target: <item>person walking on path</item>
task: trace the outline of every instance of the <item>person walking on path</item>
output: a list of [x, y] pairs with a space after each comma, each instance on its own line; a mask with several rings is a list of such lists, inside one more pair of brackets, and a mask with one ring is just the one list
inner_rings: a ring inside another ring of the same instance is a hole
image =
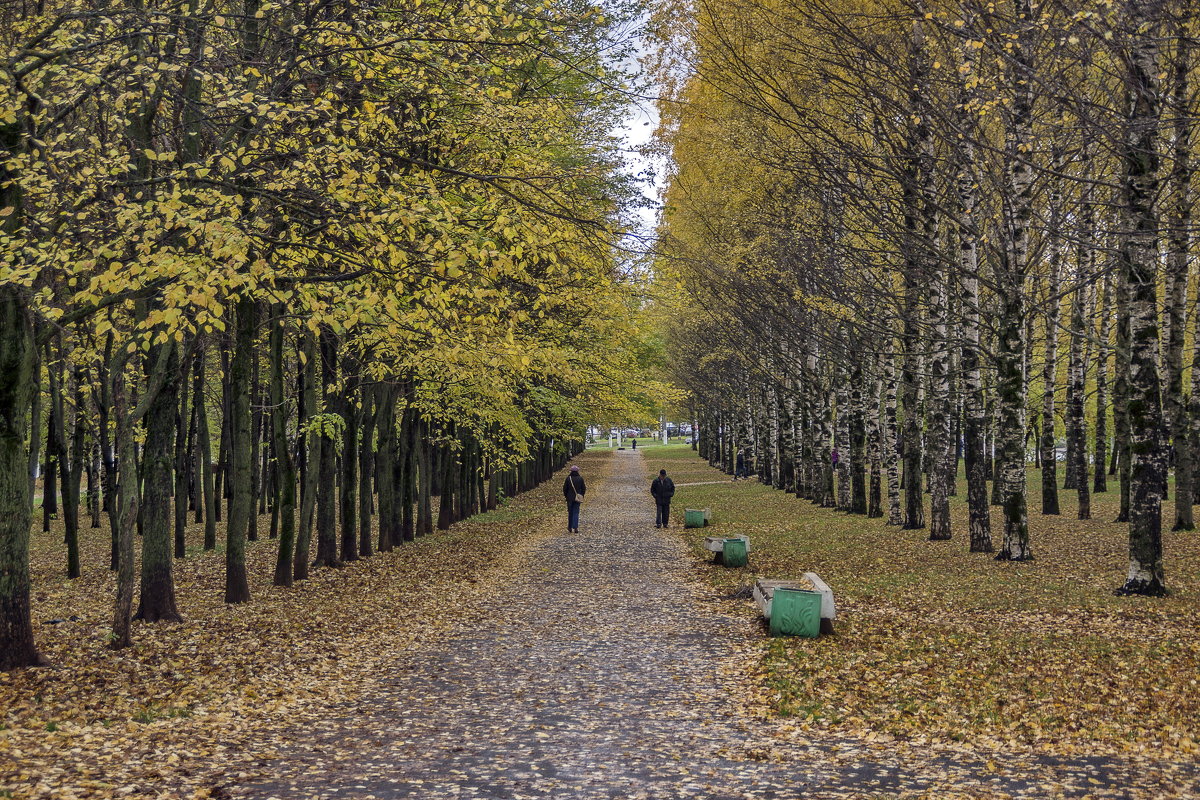
[[738, 478], [747, 478], [745, 458], [745, 451], [739, 449], [736, 456], [736, 465], [734, 477], [735, 482]]
[[568, 508], [568, 532], [578, 533], [580, 506], [586, 491], [586, 485], [577, 465], [572, 465], [569, 474], [565, 480], [563, 489]]
[[672, 479], [668, 477], [665, 469], [660, 469], [658, 478], [652, 483], [650, 491], [656, 502], [656, 528], [668, 527], [670, 507], [671, 500], [675, 492], [675, 486]]

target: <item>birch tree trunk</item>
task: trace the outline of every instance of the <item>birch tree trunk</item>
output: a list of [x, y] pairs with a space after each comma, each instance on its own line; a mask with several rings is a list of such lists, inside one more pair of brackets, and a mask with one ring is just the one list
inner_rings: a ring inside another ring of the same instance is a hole
[[[979, 354], [980, 340], [979, 289], [977, 273], [977, 240], [971, 228], [964, 228], [960, 245], [963, 264], [961, 275], [962, 307], [963, 313], [961, 362], [964, 400], [964, 457], [967, 487], [970, 552], [993, 552], [990, 528], [990, 506], [987, 487], [988, 463], [986, 448], [987, 418]], [[964, 188], [960, 182], [960, 196]]]
[[895, 363], [895, 356], [889, 352], [884, 355], [882, 386], [884, 410], [883, 443], [883, 457], [887, 480], [888, 514], [888, 525], [902, 526], [904, 521], [901, 504], [899, 456], [898, 449], [899, 432], [897, 402], [897, 387]]
[[1073, 440], [1073, 446], [1069, 448], [1070, 456], [1074, 460], [1073, 475], [1078, 501], [1078, 519], [1091, 519], [1087, 459], [1087, 434], [1084, 403], [1086, 371], [1086, 359], [1084, 354], [1085, 328], [1085, 294], [1090, 269], [1083, 251], [1087, 246], [1081, 246], [1081, 261], [1077, 278], [1078, 287], [1073, 295], [1072, 303], [1071, 336], [1068, 363], [1068, 416], [1071, 421], [1070, 434]]
[[1129, 567], [1126, 582], [1116, 591], [1120, 594], [1161, 595], [1166, 593], [1162, 556], [1161, 529], [1161, 498], [1167, 458], [1161, 440], [1162, 417], [1158, 363], [1159, 338], [1157, 312], [1156, 273], [1158, 254], [1158, 217], [1154, 204], [1158, 186], [1159, 163], [1157, 133], [1161, 101], [1157, 41], [1165, 14], [1165, 0], [1127, 0], [1126, 9], [1131, 33], [1125, 65], [1125, 82], [1129, 100], [1124, 158], [1123, 197], [1127, 226], [1120, 253], [1130, 289], [1129, 422], [1131, 459], [1129, 529]]
[[851, 461], [850, 420], [852, 414], [850, 406], [849, 375], [840, 361], [836, 376], [836, 408], [835, 447], [839, 455], [837, 466], [837, 507], [839, 511], [848, 512], [852, 510]]
[[933, 319], [933, 338], [930, 365], [931, 386], [928, 419], [931, 504], [930, 513], [930, 541], [949, 540], [952, 535], [950, 512], [950, 483], [952, 477], [947, 470], [951, 446], [950, 403], [951, 396], [949, 374], [950, 350], [947, 342], [948, 324], [948, 288], [942, 270], [935, 265], [929, 281]]
[[883, 518], [882, 497], [883, 434], [880, 411], [883, 389], [883, 379], [876, 368], [871, 381], [871, 390], [866, 400], [869, 478], [867, 513], [868, 518]]
[[[1055, 392], [1057, 379], [1057, 349], [1059, 330], [1062, 250], [1057, 228], [1061, 222], [1061, 191], [1055, 189], [1050, 200], [1049, 267], [1046, 302], [1044, 355], [1042, 369], [1043, 386], [1041, 440], [1039, 444], [1041, 473], [1042, 505], [1041, 514], [1046, 515], [1060, 515], [1060, 510], [1057, 487], [1056, 456]], [[1061, 156], [1055, 156], [1054, 161], [1056, 168], [1060, 166]], [[1060, 179], [1052, 178], [1057, 188]]]
[[866, 515], [868, 511], [866, 477], [866, 427], [864, 415], [863, 388], [864, 377], [861, 362], [856, 359], [850, 375], [849, 465], [851, 489], [851, 498], [850, 509], [851, 513]]
[[1107, 473], [1105, 461], [1108, 450], [1107, 433], [1108, 397], [1108, 370], [1109, 348], [1108, 343], [1111, 332], [1111, 305], [1112, 279], [1107, 273], [1103, 279], [1098, 311], [1100, 322], [1095, 368], [1095, 421], [1094, 442], [1095, 464], [1092, 490], [1094, 494], [1107, 492]]
[[1174, 123], [1169, 197], [1171, 204], [1166, 267], [1172, 279], [1168, 285], [1171, 290], [1164, 302], [1170, 322], [1166, 347], [1166, 400], [1164, 409], [1170, 426], [1175, 460], [1175, 516], [1172, 530], [1193, 530], [1194, 526], [1192, 507], [1194, 502], [1193, 475], [1193, 452], [1190, 446], [1190, 424], [1188, 412], [1188, 400], [1183, 391], [1183, 355], [1186, 321], [1187, 289], [1190, 272], [1191, 224], [1191, 183], [1193, 170], [1191, 144], [1193, 121], [1189, 99], [1190, 43], [1187, 19], [1181, 16], [1176, 37], [1171, 104], [1173, 109]]
[[1029, 231], [1032, 212], [1032, 170], [1030, 162], [1033, 146], [1032, 116], [1033, 110], [1033, 43], [1036, 27], [1031, 0], [1014, 0], [1017, 29], [1013, 49], [1010, 83], [1014, 88], [1007, 147], [1010, 192], [1005, 247], [1005, 260], [997, 280], [1001, 315], [998, 322], [997, 379], [998, 444], [1000, 449], [1001, 495], [1005, 521], [1003, 545], [997, 559], [1022, 561], [1032, 558], [1028, 528], [1026, 498], [1025, 427], [1026, 385], [1024, 368], [1026, 339], [1024, 291], [1029, 259]]
[[921, 360], [919, 331], [920, 293], [926, 275], [922, 274], [922, 267], [926, 261], [925, 248], [930, 245], [922, 240], [922, 193], [925, 171], [931, 169], [932, 139], [929, 119], [923, 113], [926, 104], [921, 95], [927, 84], [927, 66], [924, 51], [923, 21], [913, 21], [909, 59], [911, 76], [909, 103], [912, 115], [908, 146], [910, 150], [901, 183], [904, 218], [904, 294], [902, 316], [902, 340], [904, 353], [900, 399], [904, 414], [903, 439], [904, 529], [921, 529], [925, 527], [922, 486], [923, 460], [920, 399], [921, 385]]
[[1113, 406], [1114, 424], [1114, 447], [1120, 495], [1118, 515], [1114, 522], [1128, 522], [1130, 507], [1130, 447], [1131, 437], [1129, 413], [1130, 393], [1130, 359], [1131, 351], [1130, 296], [1131, 292], [1130, 279], [1123, 257], [1118, 256], [1117, 272], [1114, 280], [1116, 323], [1115, 350], [1115, 373]]

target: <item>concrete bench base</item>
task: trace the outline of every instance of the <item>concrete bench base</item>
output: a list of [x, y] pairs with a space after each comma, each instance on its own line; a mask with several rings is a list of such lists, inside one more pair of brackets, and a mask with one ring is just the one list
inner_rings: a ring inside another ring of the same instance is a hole
[[724, 548], [726, 539], [739, 539], [744, 542], [747, 554], [750, 552], [750, 541], [748, 536], [744, 535], [736, 535], [727, 537], [705, 537], [704, 542], [704, 548], [714, 553], [713, 562], [719, 564], [724, 564]]
[[753, 590], [753, 597], [765, 619], [769, 622], [771, 618], [773, 596], [776, 589], [811, 590], [821, 595], [820, 608], [820, 630], [822, 634], [831, 634], [833, 630], [832, 623], [836, 616], [836, 610], [832, 591], [816, 573], [808, 572], [803, 575], [803, 581], [791, 581], [758, 579]]

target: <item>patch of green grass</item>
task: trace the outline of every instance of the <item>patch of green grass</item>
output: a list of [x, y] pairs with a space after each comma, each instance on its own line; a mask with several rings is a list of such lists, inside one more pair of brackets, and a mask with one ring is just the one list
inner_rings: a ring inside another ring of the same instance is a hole
[[191, 717], [192, 713], [191, 708], [181, 707], [163, 706], [156, 704], [150, 704], [133, 715], [132, 719], [138, 723], [147, 724], [163, 719], [185, 719]]
[[[681, 532], [699, 562], [703, 577], [724, 597], [760, 578], [793, 578], [815, 570], [833, 589], [839, 612], [832, 638], [761, 640], [762, 680], [770, 711], [826, 727], [869, 728], [901, 736], [924, 735], [969, 741], [981, 735], [1041, 743], [1074, 740], [1120, 748], [1136, 743], [1195, 756], [1195, 721], [1200, 712], [1200, 535], [1163, 530], [1167, 578], [1174, 595], [1166, 599], [1120, 598], [1111, 593], [1125, 578], [1128, 527], [1114, 522], [1119, 496], [1115, 490], [1092, 497], [1093, 520], [1075, 520], [1075, 491], [1061, 493], [1062, 516], [1039, 514], [1040, 473], [1030, 469], [1030, 528], [1035, 560], [1027, 563], [996, 562], [991, 555], [968, 553], [965, 484], [952, 501], [954, 539], [931, 543], [925, 530], [904, 531], [878, 520], [837, 512], [755, 482], [730, 482], [687, 449], [665, 448], [646, 457], [647, 476], [665, 467], [678, 484], [704, 478], [718, 483], [678, 488], [677, 505], [712, 508], [713, 527]], [[748, 534], [752, 544], [748, 568], [735, 570], [714, 566], [700, 544], [705, 535]], [[992, 507], [992, 538], [998, 547], [1003, 534], [1000, 509]], [[739, 606], [748, 618], [758, 614], [748, 600]], [[1173, 517], [1168, 502], [1163, 512], [1168, 527]]]

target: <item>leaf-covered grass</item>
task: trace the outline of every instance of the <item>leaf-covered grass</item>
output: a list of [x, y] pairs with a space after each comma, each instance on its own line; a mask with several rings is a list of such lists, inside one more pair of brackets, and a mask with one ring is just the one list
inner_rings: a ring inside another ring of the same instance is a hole
[[[760, 578], [792, 578], [806, 571], [818, 572], [833, 588], [839, 612], [834, 636], [810, 640], [761, 638], [751, 647], [768, 711], [808, 726], [877, 731], [897, 736], [1042, 745], [1054, 750], [1141, 749], [1182, 758], [1195, 756], [1200, 700], [1200, 532], [1164, 532], [1166, 575], [1173, 596], [1163, 599], [1115, 597], [1111, 591], [1123, 582], [1127, 561], [1127, 525], [1113, 523], [1118, 499], [1115, 480], [1109, 493], [1093, 496], [1093, 521], [1076, 521], [1075, 492], [1061, 492], [1062, 517], [1040, 515], [1040, 474], [1030, 470], [1031, 530], [1035, 561], [1024, 563], [998, 562], [988, 555], [968, 553], [964, 486], [953, 501], [954, 539], [930, 543], [927, 531], [904, 531], [877, 520], [829, 510], [752, 481], [679, 488], [676, 505], [713, 509], [714, 529], [683, 531], [699, 560], [709, 555], [699, 547], [703, 535], [747, 533], [753, 542], [749, 566], [739, 570], [699, 564], [700, 575], [726, 596]], [[664, 466], [677, 482], [723, 479], [686, 448], [665, 448], [647, 456], [647, 477]], [[738, 602], [738, 614], [756, 615], [752, 602]], [[998, 544], [1003, 526], [993, 516], [993, 536]], [[1172, 518], [1169, 500], [1164, 509], [1168, 527]]]
[[[0, 791], [31, 798], [108, 797], [124, 786], [159, 797], [191, 797], [213, 769], [236, 775], [239, 764], [270, 758], [255, 745], [262, 728], [319, 719], [331, 703], [353, 699], [388, 671], [406, 652], [441, 639], [476, 616], [468, 611], [490, 589], [510, 553], [540, 538], [562, 514], [561, 481], [555, 478], [498, 509], [382, 554], [335, 569], [314, 570], [311, 578], [287, 589], [270, 586], [277, 542], [266, 538], [270, 517], [259, 519], [260, 540], [247, 546], [253, 602], [231, 607], [222, 602], [223, 553], [190, 550], [187, 558], [175, 562], [177, 596], [183, 624], [134, 624], [134, 647], [117, 653], [107, 649], [115, 584], [108, 568], [108, 531], [84, 528], [81, 546], [82, 579], [66, 581], [62, 528], [32, 534], [33, 618], [39, 649], [53, 667], [0, 673]], [[582, 455], [575, 460], [597, 473], [606, 456]], [[202, 526], [189, 527], [189, 544], [202, 541]]]

